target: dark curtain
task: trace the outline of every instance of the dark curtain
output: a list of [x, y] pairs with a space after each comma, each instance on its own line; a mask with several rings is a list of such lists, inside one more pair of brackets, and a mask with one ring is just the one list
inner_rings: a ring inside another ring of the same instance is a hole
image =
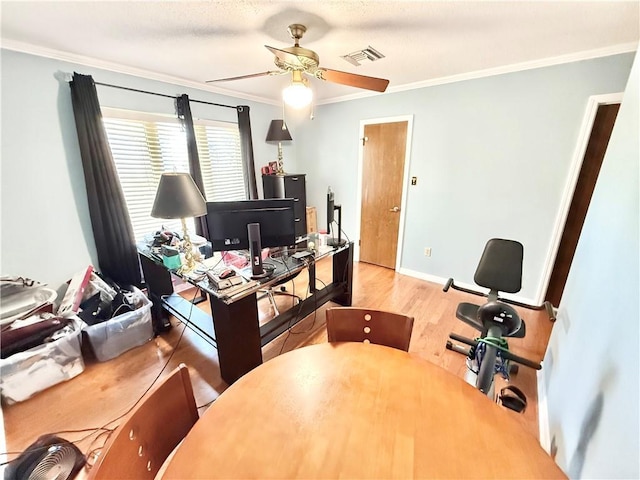
[[[204, 191], [205, 193], [201, 170], [193, 120], [190, 108], [190, 104], [188, 95], [184, 94], [176, 98], [176, 106], [177, 114], [181, 121], [185, 130], [186, 134], [189, 162], [190, 173], [201, 193], [205, 196]], [[194, 219], [197, 234], [208, 239], [207, 217], [205, 215]]]
[[102, 274], [121, 285], [141, 285], [141, 276], [133, 229], [130, 222], [126, 204], [102, 121], [102, 116], [95, 85], [92, 76], [74, 73], [70, 86], [72, 102], [85, 178], [89, 209], [100, 269]]
[[252, 140], [250, 118], [249, 111], [251, 109], [247, 106], [238, 106], [237, 111], [240, 140], [244, 174], [247, 180], [246, 187], [247, 198], [252, 199], [258, 199], [258, 194], [256, 180], [254, 160]]

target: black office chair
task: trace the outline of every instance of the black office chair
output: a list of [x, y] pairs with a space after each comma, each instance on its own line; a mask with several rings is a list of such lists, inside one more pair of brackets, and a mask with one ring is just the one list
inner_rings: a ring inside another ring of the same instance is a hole
[[301, 299], [299, 296], [282, 289], [276, 289], [276, 287], [280, 287], [286, 283], [294, 279], [300, 272], [296, 272], [296, 273], [289, 277], [275, 284], [264, 289], [260, 289], [258, 292], [262, 294], [257, 299], [260, 300], [263, 298], [268, 297], [273, 309], [276, 317], [280, 314], [275, 298], [276, 295], [282, 295], [290, 297], [298, 300], [299, 303]]
[[[278, 316], [280, 313], [275, 300], [275, 295], [281, 295], [290, 297], [296, 299], [300, 302], [301, 298], [293, 293], [287, 292], [283, 286], [283, 285], [296, 278], [302, 270], [299, 270], [288, 275], [266, 288], [258, 290], [261, 294], [258, 298], [258, 300], [268, 297], [276, 316]], [[278, 251], [270, 254], [270, 259], [277, 263], [278, 262], [285, 262], [283, 265], [287, 264], [286, 263], [286, 256], [282, 256], [282, 252]], [[278, 267], [274, 264], [265, 263], [264, 266], [269, 265], [273, 265], [273, 269], [272, 272], [278, 272]]]

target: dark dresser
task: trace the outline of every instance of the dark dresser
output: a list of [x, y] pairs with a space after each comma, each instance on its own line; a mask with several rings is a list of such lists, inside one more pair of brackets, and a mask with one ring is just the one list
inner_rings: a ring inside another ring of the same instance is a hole
[[296, 238], [307, 235], [306, 216], [306, 197], [305, 174], [285, 174], [283, 175], [262, 175], [263, 184], [264, 198], [294, 198], [294, 212], [296, 224]]

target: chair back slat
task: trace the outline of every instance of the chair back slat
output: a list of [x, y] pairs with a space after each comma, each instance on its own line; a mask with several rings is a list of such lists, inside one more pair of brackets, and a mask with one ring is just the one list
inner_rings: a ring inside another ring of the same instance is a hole
[[329, 342], [341, 342], [346, 341], [374, 343], [408, 351], [414, 321], [414, 317], [392, 312], [355, 307], [334, 307], [326, 310], [326, 325]]
[[101, 452], [96, 463], [91, 469], [88, 476], [89, 480], [124, 479], [153, 479], [167, 457], [186, 435], [198, 419], [198, 414], [188, 369], [185, 364], [181, 364], [165, 379], [146, 394], [143, 398], [125, 418], [108, 440]]

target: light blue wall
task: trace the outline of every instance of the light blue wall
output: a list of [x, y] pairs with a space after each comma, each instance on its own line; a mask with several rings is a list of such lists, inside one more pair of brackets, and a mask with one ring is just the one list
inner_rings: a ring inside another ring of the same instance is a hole
[[[232, 105], [250, 105], [256, 170], [276, 158], [276, 147], [264, 142], [270, 119], [282, 117], [279, 107], [218, 95], [212, 93], [15, 52], [2, 49], [2, 99], [1, 196], [1, 274], [29, 277], [57, 288], [89, 264], [98, 265], [88, 211], [84, 179], [68, 84], [64, 74], [75, 72], [92, 75], [95, 81], [173, 95], [186, 93], [193, 99]], [[172, 99], [98, 86], [98, 95], [102, 106], [150, 112], [174, 114], [174, 107]], [[191, 104], [194, 117], [226, 121], [238, 121], [235, 110], [196, 104]], [[295, 156], [292, 147], [285, 147], [287, 162], [295, 169]], [[259, 191], [263, 187], [258, 175]]]
[[640, 208], [640, 119], [640, 62], [636, 59], [597, 182], [560, 306], [557, 323], [552, 334], [545, 359], [545, 379], [551, 436], [558, 449], [557, 461], [572, 478], [640, 478], [640, 316], [640, 249], [639, 230]]
[[[298, 164], [308, 176], [308, 203], [318, 206], [318, 225], [325, 225], [325, 197], [328, 184], [336, 191], [336, 201], [343, 205], [343, 228], [351, 239], [359, 239], [359, 230], [356, 224], [359, 126], [361, 120], [404, 115], [414, 115], [410, 176], [418, 177], [418, 185], [409, 187], [404, 241], [402, 247], [401, 268], [445, 279], [449, 277], [472, 284], [474, 271], [486, 241], [493, 237], [513, 238], [525, 244], [525, 254], [522, 299], [534, 299], [541, 282], [553, 230], [589, 95], [622, 92], [629, 74], [634, 54], [620, 55], [408, 91], [317, 107], [314, 121], [300, 124], [295, 141]], [[432, 256], [428, 258], [423, 255], [424, 247], [432, 247]]]
[[[414, 124], [410, 174], [418, 177], [418, 185], [409, 189], [401, 268], [415, 272], [469, 283], [486, 239], [497, 236], [519, 239], [526, 246], [522, 297], [532, 298], [540, 282], [554, 223], [588, 96], [623, 90], [634, 55], [627, 54], [316, 107], [314, 121], [291, 115], [292, 144], [284, 147], [286, 171], [307, 174], [308, 204], [318, 207], [318, 225], [325, 225], [325, 195], [328, 184], [336, 191], [336, 200], [343, 205], [344, 228], [351, 239], [359, 238], [355, 223], [359, 123], [364, 119], [414, 114]], [[94, 75], [96, 81], [173, 94], [187, 93], [193, 98], [222, 103], [250, 105], [257, 168], [276, 158], [274, 146], [263, 143], [270, 119], [281, 117], [281, 108], [217, 95], [211, 93], [19, 53], [2, 50], [2, 273], [25, 275], [57, 286], [89, 263], [96, 263], [68, 85], [55, 77], [58, 73], [75, 71]], [[169, 99], [99, 87], [99, 99], [104, 106], [171, 113], [174, 107]], [[193, 105], [194, 115], [217, 119], [232, 119], [233, 111]], [[426, 245], [434, 249], [431, 259], [421, 255]]]

